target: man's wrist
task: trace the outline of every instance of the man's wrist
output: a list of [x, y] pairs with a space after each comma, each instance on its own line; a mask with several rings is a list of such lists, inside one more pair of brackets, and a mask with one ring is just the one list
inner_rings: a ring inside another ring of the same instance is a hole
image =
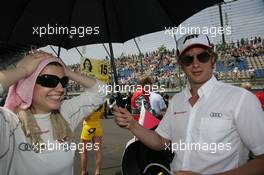
[[131, 120], [129, 129], [132, 130], [137, 128], [139, 124], [138, 123], [137, 121], [133, 119], [133, 116], [131, 116], [132, 119]]

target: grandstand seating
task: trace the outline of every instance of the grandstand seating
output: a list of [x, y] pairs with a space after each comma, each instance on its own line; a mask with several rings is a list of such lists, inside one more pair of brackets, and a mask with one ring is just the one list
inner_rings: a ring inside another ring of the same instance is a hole
[[236, 65], [237, 66], [239, 71], [237, 75], [238, 76], [237, 78], [250, 78], [249, 71], [248, 72], [249, 67], [251, 67], [255, 69], [255, 77], [258, 78], [264, 78], [264, 56], [262, 55], [263, 56], [242, 58], [241, 57], [240, 61], [236, 62], [234, 66], [228, 66], [226, 69], [224, 63], [220, 61], [217, 62], [216, 65], [215, 71], [218, 72], [226, 72], [227, 70], [227, 75], [226, 73], [227, 78], [232, 78], [232, 79], [236, 78], [233, 73], [232, 72], [232, 71]]
[[131, 75], [133, 72], [133, 70], [129, 69], [125, 69], [123, 70], [119, 70], [118, 72], [118, 76], [126, 79], [130, 76], [131, 76]]
[[259, 78], [264, 77], [264, 69], [257, 69], [256, 71], [255, 69], [255, 74], [256, 78]]
[[[236, 63], [232, 66], [228, 66], [226, 69], [224, 63], [220, 61], [219, 60], [216, 64], [215, 72], [228, 72], [225, 74], [228, 78], [232, 79], [239, 78], [250, 78], [249, 70], [248, 72], [249, 67], [253, 67], [255, 70], [255, 77], [258, 78], [264, 78], [264, 55], [262, 56], [254, 57], [240, 58], [240, 61], [234, 62]], [[153, 71], [153, 75], [157, 75], [164, 72], [172, 72], [172, 73], [176, 70], [175, 66], [166, 64], [167, 65], [163, 65], [157, 66]], [[133, 70], [129, 68], [125, 68], [127, 69], [122, 69], [118, 71], [118, 76], [123, 78], [126, 79], [132, 75], [133, 74]], [[238, 67], [238, 71], [237, 75], [234, 75], [233, 70], [235, 66]]]

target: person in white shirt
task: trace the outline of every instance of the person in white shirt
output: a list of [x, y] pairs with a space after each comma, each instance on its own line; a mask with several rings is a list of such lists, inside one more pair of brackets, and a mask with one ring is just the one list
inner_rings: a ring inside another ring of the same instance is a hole
[[[166, 113], [161, 122], [155, 131], [147, 130], [132, 119], [132, 115], [124, 109], [119, 107], [115, 107], [115, 120], [118, 125], [125, 126], [142, 142], [149, 147], [156, 150], [168, 149], [176, 153], [171, 164], [171, 171], [178, 175], [193, 175], [206, 174], [229, 175], [233, 174], [246, 175], [264, 175], [264, 115], [259, 101], [252, 93], [242, 88], [230, 85], [217, 81], [213, 74], [213, 68], [216, 61], [216, 55], [213, 51], [213, 47], [206, 35], [189, 34], [182, 37], [178, 40], [178, 60], [188, 79], [189, 85], [181, 92], [176, 94], [172, 99]], [[254, 160], [248, 161], [248, 154], [250, 150], [256, 157]]]
[[[105, 98], [105, 93], [98, 87], [103, 85], [99, 81], [84, 76], [79, 73], [68, 70], [61, 61], [50, 54], [41, 51], [37, 51], [24, 57], [17, 65], [15, 69], [0, 71], [0, 94], [9, 88], [5, 106], [0, 108], [0, 175], [73, 175], [73, 169], [74, 155], [76, 150], [78, 151], [81, 146], [73, 142], [73, 131], [84, 118], [103, 103]], [[89, 89], [80, 95], [69, 100], [61, 101], [63, 99], [64, 91], [69, 79], [77, 82]]]
[[255, 78], [255, 70], [251, 65], [248, 70], [251, 81], [252, 80], [256, 79]]
[[233, 79], [237, 79], [238, 78], [238, 74], [239, 70], [237, 66], [235, 66], [233, 70]]
[[149, 96], [150, 101], [151, 109], [155, 111], [156, 115], [157, 113], [159, 117], [162, 118], [164, 115], [166, 111], [167, 107], [163, 98], [160, 94], [154, 92], [150, 92], [150, 98]]

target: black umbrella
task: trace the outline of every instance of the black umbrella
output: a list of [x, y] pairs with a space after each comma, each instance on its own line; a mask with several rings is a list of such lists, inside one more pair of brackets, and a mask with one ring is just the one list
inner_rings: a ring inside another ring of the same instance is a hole
[[224, 0], [186, 0], [182, 1], [170, 0], [54, 0], [47, 0], [43, 1], [37, 0], [10, 0], [2, 2], [0, 9], [0, 19], [1, 23], [0, 34], [0, 42], [11, 44], [25, 44], [41, 46], [46, 45], [55, 45], [69, 49], [77, 46], [98, 43], [109, 43], [111, 58], [111, 64], [113, 71], [116, 84], [117, 80], [112, 47], [112, 43], [117, 43], [124, 42], [128, 40], [145, 34], [163, 30], [167, 27], [173, 27], [177, 26], [186, 19], [192, 15], [205, 8], [223, 1]]
[[166, 27], [177, 26], [186, 19], [192, 15], [205, 8], [214, 4], [221, 2], [223, 0], [186, 0], [182, 1], [170, 0], [66, 0], [47, 0], [43, 1], [37, 0], [9, 0], [2, 3], [0, 7], [0, 19], [1, 23], [0, 34], [0, 41], [13, 44], [21, 43], [35, 45], [54, 45], [63, 47], [69, 49], [77, 46], [98, 43], [109, 43], [107, 42], [118, 43], [123, 42], [141, 35], [162, 30]]

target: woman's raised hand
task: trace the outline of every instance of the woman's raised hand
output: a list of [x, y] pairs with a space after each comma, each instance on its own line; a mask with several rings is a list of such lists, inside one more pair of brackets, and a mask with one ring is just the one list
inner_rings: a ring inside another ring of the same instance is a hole
[[19, 61], [17, 65], [16, 64], [16, 68], [22, 70], [25, 76], [27, 76], [31, 74], [37, 67], [40, 62], [45, 59], [50, 58], [55, 58], [55, 56], [49, 53], [47, 53], [43, 51], [33, 51], [35, 52], [28, 55], [27, 55]]

